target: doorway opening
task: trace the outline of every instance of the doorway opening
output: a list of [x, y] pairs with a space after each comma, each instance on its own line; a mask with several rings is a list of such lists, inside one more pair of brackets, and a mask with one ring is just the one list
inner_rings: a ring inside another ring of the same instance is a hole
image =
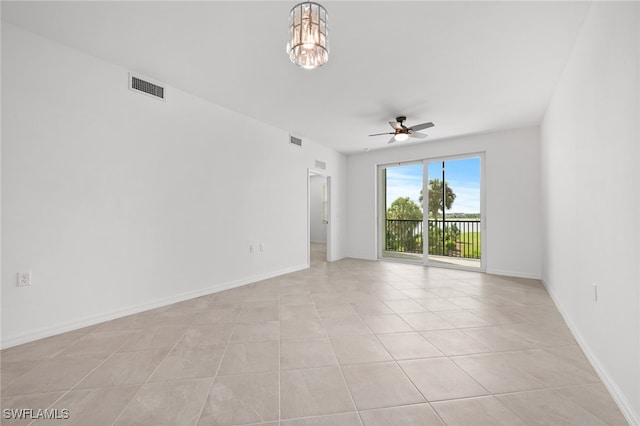
[[312, 265], [326, 262], [330, 260], [330, 242], [331, 236], [329, 219], [330, 215], [330, 187], [331, 177], [316, 171], [309, 170], [308, 175], [308, 262], [310, 266]]

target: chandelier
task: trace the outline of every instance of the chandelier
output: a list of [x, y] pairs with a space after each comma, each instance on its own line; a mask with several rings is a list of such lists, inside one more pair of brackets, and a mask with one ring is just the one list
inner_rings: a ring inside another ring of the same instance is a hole
[[329, 52], [327, 19], [328, 15], [325, 8], [321, 5], [314, 2], [309, 1], [298, 4], [291, 9], [289, 19], [289, 40], [287, 44], [287, 52], [292, 62], [301, 67], [307, 69], [312, 69], [324, 65], [328, 60]]

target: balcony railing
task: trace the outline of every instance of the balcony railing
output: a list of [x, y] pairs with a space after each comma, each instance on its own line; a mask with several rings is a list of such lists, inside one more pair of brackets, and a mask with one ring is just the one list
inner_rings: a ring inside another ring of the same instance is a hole
[[[428, 220], [428, 254], [435, 255], [473, 259], [481, 259], [481, 241], [480, 220], [450, 220]], [[386, 219], [386, 240], [385, 251], [419, 254], [423, 254], [423, 220]]]

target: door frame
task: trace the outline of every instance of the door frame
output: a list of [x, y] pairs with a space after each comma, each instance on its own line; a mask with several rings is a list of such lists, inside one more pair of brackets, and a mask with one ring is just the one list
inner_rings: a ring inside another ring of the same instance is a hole
[[[378, 164], [376, 168], [377, 172], [377, 197], [376, 208], [377, 226], [376, 251], [378, 259], [397, 262], [405, 262], [415, 264], [423, 264], [424, 266], [464, 270], [486, 272], [487, 259], [488, 255], [487, 251], [486, 212], [486, 151], [473, 152], [422, 158], [423, 159]], [[428, 262], [428, 212], [425, 208], [428, 195], [424, 193], [424, 189], [428, 187], [428, 163], [458, 160], [469, 158], [480, 158], [480, 209], [481, 221], [480, 225], [481, 233], [481, 256], [479, 268], [448, 264], [436, 264]], [[385, 218], [386, 214], [386, 180], [383, 171], [387, 168], [421, 163], [423, 166], [423, 203], [422, 207], [423, 211], [423, 257], [421, 262], [405, 259], [387, 257], [383, 256], [385, 244], [386, 226]]]
[[327, 174], [325, 170], [316, 169], [312, 168], [308, 168], [307, 171], [307, 265], [311, 266], [311, 252], [310, 248], [311, 240], [311, 177], [315, 175], [318, 176], [322, 176], [326, 178], [327, 209], [326, 250], [326, 261], [332, 261], [332, 225], [331, 208], [332, 204], [331, 175]]

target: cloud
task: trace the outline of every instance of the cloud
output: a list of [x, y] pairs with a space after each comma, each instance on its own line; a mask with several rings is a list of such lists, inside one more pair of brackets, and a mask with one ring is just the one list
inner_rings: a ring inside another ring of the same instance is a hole
[[452, 181], [448, 182], [448, 183], [456, 195], [456, 198], [451, 208], [451, 212], [460, 213], [480, 213], [480, 182], [458, 181]]
[[406, 166], [387, 169], [387, 195], [386, 199], [388, 208], [392, 202], [401, 197], [408, 197], [419, 205], [419, 198], [422, 187], [422, 168], [420, 164], [415, 166]]
[[[400, 197], [408, 197], [419, 205], [419, 197], [422, 186], [422, 167], [418, 165], [413, 166], [405, 166], [387, 169], [387, 209], [393, 201]], [[448, 180], [448, 184], [457, 196], [451, 208], [452, 213], [480, 213], [480, 185], [479, 181], [467, 180], [457, 180]]]

